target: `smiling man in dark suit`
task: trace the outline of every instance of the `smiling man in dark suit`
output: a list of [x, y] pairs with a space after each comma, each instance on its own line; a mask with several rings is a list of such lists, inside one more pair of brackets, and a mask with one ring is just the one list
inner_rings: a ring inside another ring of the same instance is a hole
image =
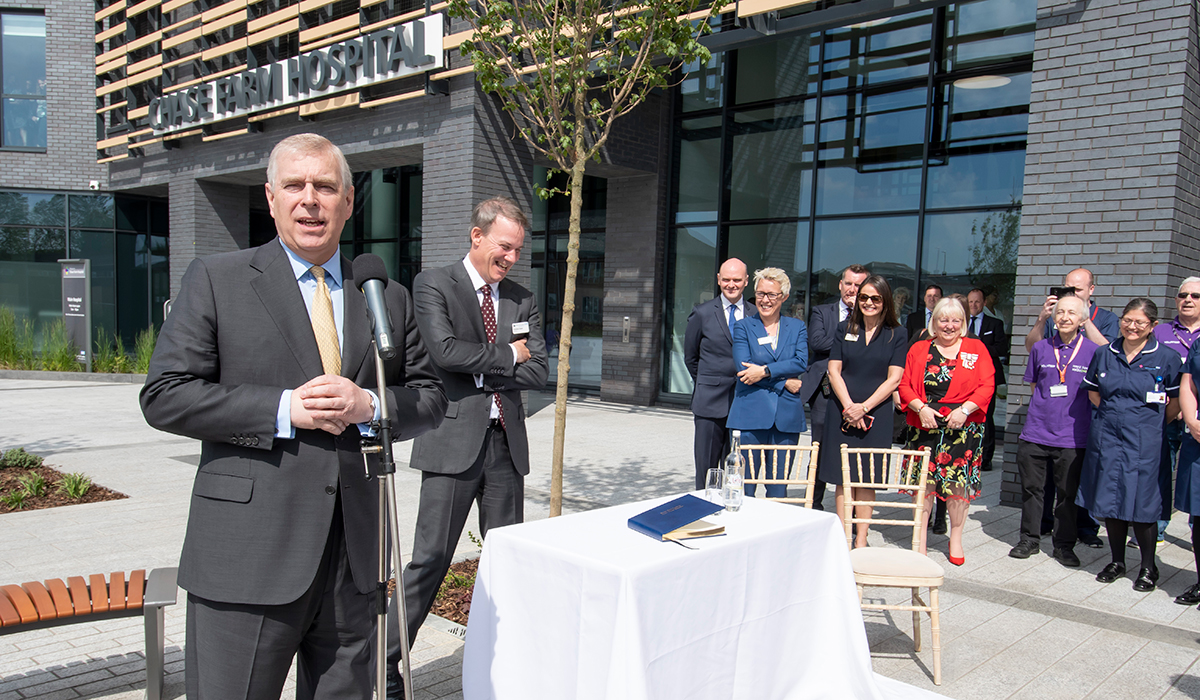
[[757, 316], [753, 306], [744, 300], [743, 292], [748, 280], [747, 267], [740, 259], [730, 258], [721, 265], [717, 277], [721, 296], [694, 306], [688, 318], [684, 344], [684, 360], [694, 384], [691, 408], [694, 415], [695, 488], [703, 490], [708, 470], [720, 466], [730, 446], [726, 420], [732, 400], [737, 371], [732, 354], [732, 326], [747, 315]]
[[188, 591], [185, 665], [186, 697], [201, 700], [279, 698], [294, 656], [297, 660], [297, 699], [366, 698], [372, 693], [371, 638], [375, 629], [377, 485], [364, 479], [359, 437], [379, 415], [379, 401], [388, 400], [397, 440], [409, 439], [439, 424], [447, 401], [418, 332], [411, 301], [405, 288], [389, 280], [384, 293], [399, 355], [385, 363], [386, 396], [378, 396], [374, 358], [370, 355], [371, 327], [364, 296], [355, 289], [350, 261], [338, 254], [340, 236], [354, 199], [349, 168], [340, 150], [322, 136], [302, 134], [280, 141], [268, 159], [266, 194], [279, 238], [258, 248], [198, 258], [191, 263], [158, 341], [140, 399], [145, 418], [155, 428], [203, 440], [179, 570], [179, 584]]
[[[1002, 321], [984, 313], [984, 302], [986, 295], [982, 289], [974, 288], [967, 294], [968, 320], [968, 331], [980, 339], [988, 350], [995, 368], [995, 382], [997, 386], [1006, 384], [1005, 371], [1007, 357], [1009, 350], [1009, 341]], [[987, 409], [983, 446], [982, 469], [989, 472], [992, 468], [992, 460], [996, 447], [994, 412], [996, 404], [995, 391]]]
[[[863, 265], [853, 264], [844, 269], [839, 279], [837, 300], [813, 308], [808, 325], [809, 366], [802, 378], [800, 395], [802, 402], [810, 406], [812, 436], [823, 436], [827, 402], [831, 391], [825, 378], [838, 324], [848, 319], [856, 304], [859, 287], [871, 273]], [[814, 488], [813, 507], [817, 510], [824, 510], [822, 502], [826, 488], [826, 483], [818, 479]], [[829, 448], [838, 449], [838, 447], [821, 445], [822, 450]], [[813, 437], [819, 443], [820, 437]]]
[[[417, 321], [450, 402], [443, 425], [414, 441], [410, 464], [423, 472], [412, 558], [404, 572], [409, 642], [413, 643], [451, 563], [460, 536], [473, 503], [478, 502], [481, 535], [485, 537], [490, 528], [523, 522], [523, 477], [529, 473], [529, 453], [521, 391], [544, 388], [548, 373], [548, 358], [538, 309], [531, 291], [506, 278], [520, 256], [529, 222], [514, 199], [497, 197], [476, 204], [471, 217], [470, 248], [464, 259], [442, 268], [424, 271], [415, 278], [414, 291]], [[396, 664], [401, 658], [398, 632], [390, 637], [388, 699], [401, 697]]]

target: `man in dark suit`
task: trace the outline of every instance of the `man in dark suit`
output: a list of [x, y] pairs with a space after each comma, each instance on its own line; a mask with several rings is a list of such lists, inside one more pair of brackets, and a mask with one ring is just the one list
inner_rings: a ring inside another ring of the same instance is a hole
[[[523, 477], [529, 473], [529, 453], [521, 391], [544, 388], [548, 373], [548, 358], [538, 309], [531, 291], [506, 278], [522, 252], [528, 221], [518, 204], [508, 197], [497, 197], [480, 202], [472, 212], [469, 251], [462, 261], [420, 273], [413, 282], [417, 321], [450, 402], [443, 425], [415, 440], [410, 465], [423, 473], [412, 558], [403, 573], [410, 645], [432, 606], [439, 587], [446, 574], [473, 502], [479, 504], [480, 534], [485, 537], [490, 528], [523, 522]], [[389, 643], [389, 698], [399, 697], [399, 680], [395, 665], [401, 658], [398, 630]]]
[[[997, 386], [1006, 384], [1006, 362], [1009, 350], [1009, 341], [1002, 321], [984, 313], [984, 303], [986, 295], [982, 289], [974, 288], [967, 294], [968, 330], [981, 340], [990, 353], [995, 369], [995, 382]], [[996, 404], [995, 391], [993, 397], [987, 408], [987, 418], [983, 445], [982, 466], [983, 471], [990, 471], [996, 446], [994, 412]]]
[[926, 329], [933, 309], [943, 296], [943, 291], [941, 287], [935, 284], [928, 284], [924, 290], [923, 296], [924, 308], [917, 310], [907, 315], [905, 322], [910, 344], [914, 342], [922, 330]]
[[379, 400], [388, 400], [397, 439], [412, 438], [440, 424], [448, 404], [418, 331], [408, 291], [390, 280], [384, 289], [399, 356], [385, 363], [386, 396], [378, 396], [374, 357], [370, 354], [371, 327], [363, 295], [355, 289], [350, 261], [339, 255], [339, 239], [354, 199], [349, 169], [339, 149], [321, 136], [304, 133], [281, 141], [270, 154], [266, 194], [279, 238], [258, 248], [198, 258], [191, 263], [157, 343], [141, 398], [143, 413], [153, 427], [203, 441], [179, 570], [179, 584], [187, 590], [186, 695], [192, 699], [279, 698], [294, 655], [298, 659], [297, 698], [369, 697], [372, 691], [371, 649], [377, 581], [377, 485], [364, 479], [359, 436], [379, 414]]
[[687, 320], [684, 345], [684, 360], [694, 385], [691, 407], [694, 417], [695, 488], [703, 490], [708, 470], [720, 466], [730, 446], [726, 420], [732, 400], [737, 370], [732, 356], [732, 326], [747, 315], [757, 316], [754, 306], [744, 300], [743, 291], [748, 281], [747, 267], [740, 259], [730, 258], [721, 265], [717, 277], [721, 296], [694, 306]]
[[[808, 325], [809, 366], [802, 378], [800, 396], [802, 401], [811, 407], [812, 441], [820, 442], [824, 433], [827, 404], [831, 391], [825, 378], [830, 354], [832, 350], [838, 324], [848, 319], [856, 304], [859, 288], [870, 274], [869, 269], [854, 263], [843, 270], [838, 285], [839, 298], [834, 302], [817, 306], [812, 309]], [[813, 508], [822, 511], [826, 483], [818, 479], [814, 488]], [[834, 446], [822, 445], [822, 450], [831, 448], [838, 449]]]

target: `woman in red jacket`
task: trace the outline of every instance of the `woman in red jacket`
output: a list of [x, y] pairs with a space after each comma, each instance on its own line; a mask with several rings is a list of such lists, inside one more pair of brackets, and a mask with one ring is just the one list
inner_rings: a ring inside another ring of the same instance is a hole
[[[994, 368], [988, 350], [979, 339], [966, 337], [965, 310], [957, 299], [946, 297], [934, 307], [927, 329], [932, 339], [916, 342], [907, 353], [905, 369], [898, 391], [905, 407], [908, 426], [906, 449], [930, 448], [931, 453], [929, 494], [947, 502], [950, 523], [949, 562], [955, 565], [963, 565], [962, 534], [970, 501], [978, 495], [980, 488], [981, 444], [984, 434], [985, 412], [994, 391]], [[926, 535], [923, 528], [920, 536], [921, 552], [925, 551]], [[919, 476], [910, 472], [905, 476], [915, 484]], [[906, 469], [914, 468], [920, 463], [911, 459]]]

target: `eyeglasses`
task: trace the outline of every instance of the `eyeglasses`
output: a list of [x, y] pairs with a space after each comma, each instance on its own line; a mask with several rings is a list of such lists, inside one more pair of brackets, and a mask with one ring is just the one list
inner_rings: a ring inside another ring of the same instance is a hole
[[756, 292], [756, 296], [770, 301], [774, 301], [780, 299], [785, 295], [783, 293], [769, 292]]
[[1137, 330], [1146, 328], [1152, 325], [1152, 321], [1137, 321], [1126, 318], [1120, 318], [1119, 324]]
[[1190, 298], [1193, 300], [1200, 300], [1200, 293], [1194, 292], [1181, 292], [1177, 294], [1177, 299], [1183, 299]]
[[864, 303], [869, 302], [875, 305], [881, 304], [883, 300], [883, 297], [879, 295], [875, 295], [859, 294], [857, 298], [858, 298], [859, 303]]

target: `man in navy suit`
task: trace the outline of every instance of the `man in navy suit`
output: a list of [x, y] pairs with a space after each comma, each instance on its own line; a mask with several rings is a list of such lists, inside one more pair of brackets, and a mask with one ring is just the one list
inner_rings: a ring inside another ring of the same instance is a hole
[[[982, 289], [974, 288], [968, 294], [968, 330], [979, 338], [987, 348], [996, 369], [995, 382], [997, 386], [1006, 384], [1004, 367], [1009, 350], [1009, 341], [1004, 329], [1003, 322], [984, 313], [984, 301], [986, 296]], [[995, 392], [987, 410], [983, 446], [982, 467], [983, 471], [990, 471], [995, 450], [995, 433], [994, 412], [996, 403]]]
[[684, 360], [694, 384], [691, 408], [694, 415], [695, 436], [694, 441], [696, 488], [703, 490], [708, 469], [719, 467], [730, 446], [726, 420], [732, 400], [737, 370], [733, 358], [731, 327], [747, 315], [757, 316], [754, 306], [745, 302], [743, 292], [748, 280], [747, 267], [740, 259], [730, 258], [721, 265], [716, 279], [722, 294], [715, 299], [695, 305], [687, 321], [684, 346]]
[[905, 324], [908, 334], [910, 346], [914, 343], [922, 331], [927, 328], [933, 308], [943, 296], [943, 291], [941, 287], [935, 284], [927, 284], [923, 294], [924, 308], [914, 311], [907, 316]]
[[[854, 307], [860, 286], [871, 273], [863, 265], [853, 264], [843, 270], [838, 284], [839, 298], [834, 302], [813, 307], [808, 324], [809, 367], [802, 377], [801, 400], [811, 407], [812, 434], [817, 441], [823, 435], [826, 405], [830, 391], [825, 376], [838, 324], [848, 318]], [[817, 480], [814, 490], [813, 507], [818, 510], [823, 510], [822, 502], [826, 486], [823, 481]]]

